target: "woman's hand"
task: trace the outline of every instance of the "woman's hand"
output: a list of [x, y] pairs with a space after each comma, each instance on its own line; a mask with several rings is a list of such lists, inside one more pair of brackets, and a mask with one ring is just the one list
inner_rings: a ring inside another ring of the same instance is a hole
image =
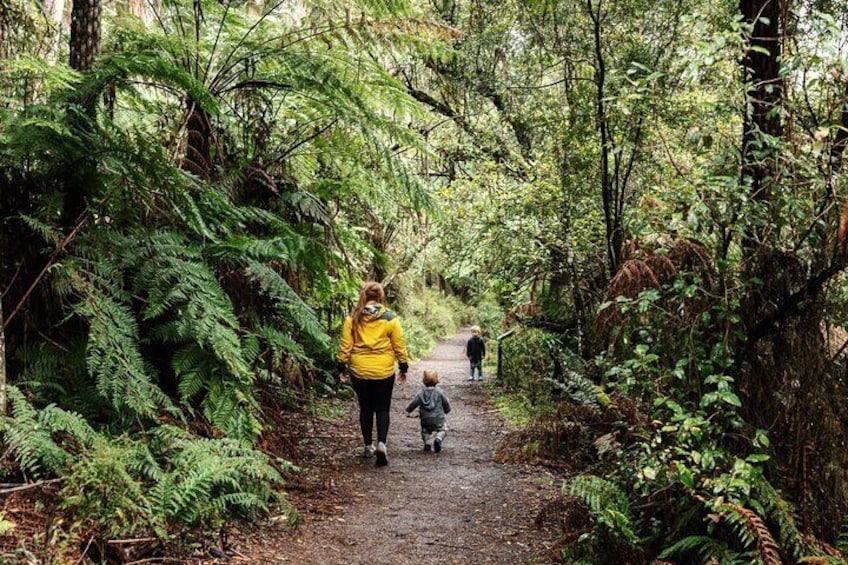
[[344, 373], [340, 373], [339, 376], [340, 381], [343, 383], [348, 383], [349, 381], [350, 380], [348, 375]]
[[403, 372], [400, 372], [397, 379], [397, 384], [402, 385], [406, 382], [407, 377], [407, 373]]

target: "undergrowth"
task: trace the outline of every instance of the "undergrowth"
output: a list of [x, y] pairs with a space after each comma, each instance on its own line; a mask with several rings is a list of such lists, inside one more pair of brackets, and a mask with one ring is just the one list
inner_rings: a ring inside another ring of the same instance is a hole
[[[710, 317], [702, 316], [675, 342], [675, 325], [665, 318], [669, 312], [686, 312], [673, 306], [676, 299], [690, 306], [699, 299], [690, 287], [674, 281], [661, 291], [647, 290], [602, 305], [600, 320], [616, 331], [618, 338], [591, 362], [581, 362], [569, 350], [573, 345], [552, 334], [525, 329], [505, 344], [503, 390], [494, 399], [504, 415], [526, 426], [512, 434], [497, 453], [500, 460], [535, 460], [559, 467], [572, 477], [563, 483], [562, 493], [587, 519], [573, 519], [575, 531], [565, 526], [557, 559], [567, 563], [649, 563], [656, 559], [679, 563], [845, 563], [844, 540], [829, 544], [808, 533], [787, 495], [774, 485], [781, 484], [768, 431], [748, 425], [743, 416], [743, 402], [733, 378], [734, 365], [729, 351], [706, 337], [711, 322], [726, 315], [725, 305], [713, 304]], [[693, 349], [707, 356], [689, 357]]]
[[407, 348], [411, 359], [416, 360], [425, 356], [440, 339], [454, 335], [461, 324], [464, 306], [458, 298], [443, 293], [436, 289], [424, 286], [410, 285], [404, 286], [397, 308], [401, 316]]

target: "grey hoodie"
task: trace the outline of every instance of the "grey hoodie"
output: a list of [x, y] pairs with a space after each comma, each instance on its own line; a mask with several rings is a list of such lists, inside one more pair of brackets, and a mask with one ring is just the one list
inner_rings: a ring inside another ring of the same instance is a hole
[[445, 415], [451, 411], [450, 403], [447, 397], [441, 389], [434, 386], [432, 387], [426, 387], [420, 390], [404, 410], [410, 414], [415, 408], [419, 408], [419, 414], [422, 425], [435, 426], [441, 425], [445, 423]]

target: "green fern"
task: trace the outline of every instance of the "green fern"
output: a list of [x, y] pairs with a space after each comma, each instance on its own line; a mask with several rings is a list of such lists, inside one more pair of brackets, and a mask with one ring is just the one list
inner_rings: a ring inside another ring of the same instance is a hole
[[579, 373], [565, 368], [562, 381], [547, 377], [543, 379], [555, 389], [563, 393], [574, 403], [580, 405], [588, 405], [597, 408], [601, 408], [601, 401], [598, 386], [590, 380]]
[[705, 563], [712, 559], [718, 559], [727, 554], [728, 550], [727, 543], [708, 536], [700, 535], [691, 535], [683, 538], [663, 550], [658, 557], [660, 559], [677, 558], [682, 559], [690, 558], [693, 556], [697, 556], [701, 563]]
[[[287, 507], [276, 489], [283, 479], [263, 454], [229, 440], [200, 439], [172, 426], [160, 426], [135, 438], [100, 439], [94, 442], [89, 451], [72, 466], [62, 492], [63, 508], [103, 536], [134, 533], [139, 534], [155, 534], [167, 539], [176, 530], [219, 527], [226, 519], [236, 516], [253, 517], [268, 510], [270, 504], [281, 503]], [[279, 462], [282, 468], [289, 471], [294, 468], [284, 462]]]
[[286, 316], [289, 323], [297, 327], [305, 333], [311, 341], [325, 348], [329, 345], [329, 339], [315, 313], [291, 288], [283, 278], [274, 270], [266, 265], [253, 261], [247, 261], [246, 273], [253, 280], [257, 282], [264, 293], [273, 300], [281, 311]]
[[173, 412], [174, 408], [169, 399], [152, 381], [148, 367], [144, 361], [139, 348], [138, 326], [134, 316], [128, 309], [105, 295], [91, 295], [77, 306], [76, 312], [90, 322], [87, 349], [87, 361], [89, 373], [96, 379], [98, 390], [103, 397], [108, 399], [119, 414], [127, 410], [137, 417], [154, 418], [162, 411]]
[[[9, 385], [7, 391], [12, 416], [1, 418], [0, 431], [11, 454], [22, 470], [33, 477], [59, 476], [67, 472], [73, 461], [73, 455], [85, 451], [94, 441], [97, 435], [85, 420], [78, 415], [50, 405], [41, 410], [36, 410], [17, 387]], [[62, 440], [53, 439], [56, 433], [61, 433]]]
[[638, 540], [633, 528], [628, 499], [624, 491], [612, 482], [593, 475], [580, 475], [565, 484], [563, 490], [568, 494], [582, 500], [587, 506], [596, 524], [607, 531], [615, 537], [629, 544], [636, 544]]

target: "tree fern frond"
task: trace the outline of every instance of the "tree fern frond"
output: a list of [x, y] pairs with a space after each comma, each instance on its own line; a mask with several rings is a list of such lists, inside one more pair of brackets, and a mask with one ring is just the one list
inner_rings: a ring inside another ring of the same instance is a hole
[[593, 382], [579, 373], [566, 369], [563, 372], [563, 377], [562, 381], [547, 377], [543, 380], [548, 383], [555, 389], [565, 393], [571, 401], [579, 405], [587, 405], [600, 408], [601, 404], [597, 385]]
[[57, 227], [34, 217], [22, 214], [18, 217], [22, 222], [34, 232], [38, 234], [43, 240], [50, 243], [54, 246], [58, 246], [65, 237]]
[[119, 413], [128, 409], [137, 417], [155, 418], [160, 410], [173, 412], [174, 408], [167, 396], [152, 382], [139, 348], [138, 325], [133, 315], [126, 307], [103, 295], [91, 295], [76, 306], [76, 312], [90, 322], [87, 350], [88, 371], [97, 380], [97, 389], [103, 397], [108, 399]]
[[781, 565], [778, 545], [764, 521], [754, 511], [737, 504], [717, 500], [719, 501], [708, 501], [707, 505], [713, 509], [721, 518], [729, 524], [739, 540], [744, 546], [756, 550], [759, 558], [764, 565]]
[[265, 325], [259, 328], [259, 333], [264, 339], [272, 350], [276, 352], [283, 352], [292, 357], [296, 360], [303, 363], [308, 363], [310, 360], [302, 346], [295, 341], [286, 333], [274, 327]]
[[329, 339], [313, 309], [308, 306], [291, 288], [285, 280], [271, 267], [255, 261], [247, 261], [245, 271], [248, 276], [257, 283], [265, 294], [272, 298], [287, 316], [290, 323], [304, 331], [313, 342], [323, 347], [328, 347]]

